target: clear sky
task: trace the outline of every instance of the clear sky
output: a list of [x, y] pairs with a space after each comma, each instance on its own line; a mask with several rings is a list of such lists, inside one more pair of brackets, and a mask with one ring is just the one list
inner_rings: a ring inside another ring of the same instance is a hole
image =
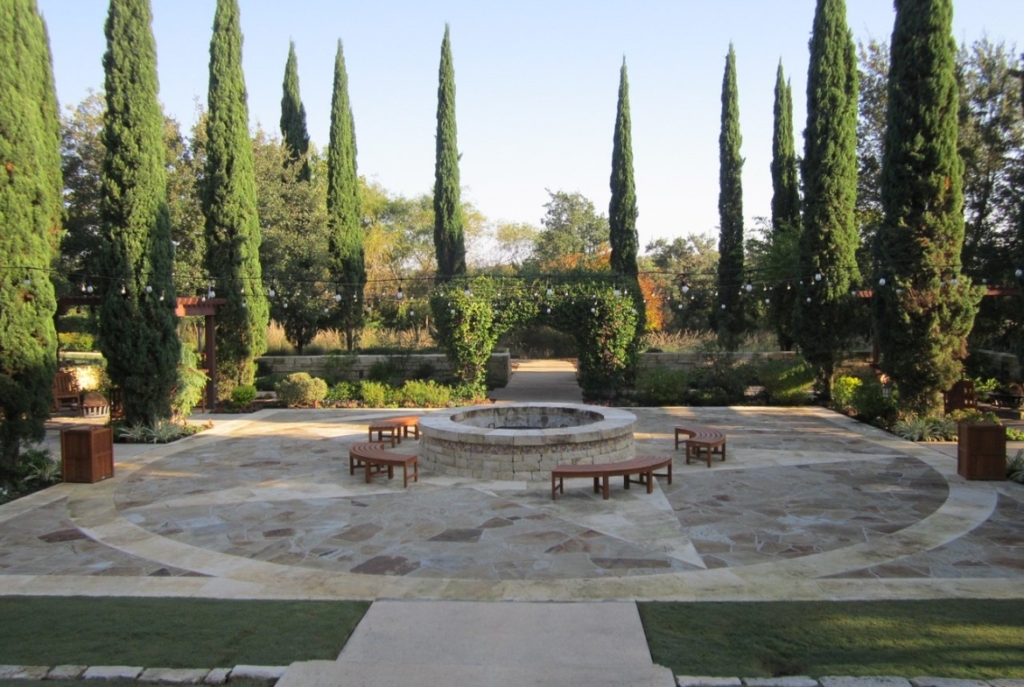
[[[539, 223], [549, 190], [581, 191], [606, 214], [619, 69], [624, 56], [628, 66], [641, 250], [651, 238], [717, 233], [718, 149], [721, 83], [730, 40], [736, 49], [742, 136], [744, 207], [749, 232], [754, 217], [769, 215], [773, 91], [779, 59], [792, 82], [798, 153], [802, 151], [808, 49], [815, 0], [518, 0], [509, 3], [492, 0], [239, 0], [244, 38], [243, 56], [251, 122], [278, 136], [283, 75], [290, 39], [296, 42], [301, 92], [314, 144], [327, 145], [334, 56], [338, 39], [343, 42], [357, 135], [359, 172], [396, 194], [415, 195], [432, 190], [437, 77], [444, 23], [450, 23], [457, 89], [457, 116], [463, 192], [489, 219]], [[206, 103], [208, 54], [215, 0], [152, 0], [161, 96], [166, 111], [187, 129], [195, 122], [195, 102]], [[50, 32], [58, 96], [62, 106], [77, 104], [90, 89], [103, 90], [104, 26], [108, 3], [101, 0], [37, 0]], [[1024, 31], [1024, 0], [955, 0], [954, 36], [959, 43], [980, 38], [1017, 43]], [[848, 22], [856, 40], [889, 39], [894, 15], [892, 0], [848, 0]]]

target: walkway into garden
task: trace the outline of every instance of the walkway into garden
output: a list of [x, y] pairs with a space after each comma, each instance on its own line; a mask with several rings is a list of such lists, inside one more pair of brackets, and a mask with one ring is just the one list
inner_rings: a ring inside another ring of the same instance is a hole
[[559, 402], [582, 403], [582, 393], [576, 378], [576, 369], [573, 362], [562, 360], [525, 360], [514, 363], [514, 372], [508, 386], [490, 392], [488, 397], [497, 402]]
[[[712, 465], [675, 463], [673, 485], [658, 481], [653, 494], [615, 484], [609, 502], [592, 493], [588, 480], [569, 480], [564, 496], [552, 502], [549, 483], [486, 482], [426, 474], [407, 489], [381, 478], [369, 485], [347, 471], [347, 446], [364, 439], [367, 422], [407, 410], [266, 410], [250, 415], [214, 416], [214, 429], [168, 446], [116, 445], [116, 478], [95, 484], [64, 484], [0, 507], [0, 594], [388, 600], [374, 604], [338, 660], [345, 676], [430, 676], [468, 684], [486, 672], [490, 684], [523, 684], [517, 653], [544, 644], [534, 663], [538, 673], [563, 669], [594, 684], [616, 684], [590, 680], [582, 661], [608, 659], [608, 641], [630, 647], [620, 659], [634, 684], [667, 684], [650, 663], [633, 603], [638, 599], [702, 601], [1024, 597], [1024, 486], [1006, 482], [968, 482], [956, 475], [955, 445], [914, 444], [820, 408], [637, 408], [637, 453], [672, 454], [672, 425], [689, 420], [718, 427], [729, 436], [729, 461]], [[592, 644], [597, 656], [582, 652], [579, 665], [558, 658], [575, 641]], [[316, 683], [315, 675], [295, 673], [296, 684]], [[600, 602], [568, 605], [523, 603], [540, 601]], [[416, 442], [406, 442], [399, 450], [416, 452]]]

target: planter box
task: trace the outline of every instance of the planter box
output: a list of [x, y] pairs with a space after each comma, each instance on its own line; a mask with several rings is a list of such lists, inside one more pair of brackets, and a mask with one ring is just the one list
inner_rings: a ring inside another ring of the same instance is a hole
[[114, 473], [112, 429], [108, 427], [83, 426], [61, 431], [61, 449], [63, 481], [68, 482], [93, 483], [113, 477]]
[[990, 422], [961, 422], [958, 427], [958, 474], [969, 480], [1004, 480], [1006, 476], [1006, 430], [1001, 424]]

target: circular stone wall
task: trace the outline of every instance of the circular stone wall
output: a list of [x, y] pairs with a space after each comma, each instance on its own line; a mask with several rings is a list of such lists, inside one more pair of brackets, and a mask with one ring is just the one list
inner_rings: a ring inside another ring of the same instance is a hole
[[530, 481], [549, 479], [551, 470], [559, 464], [598, 464], [629, 460], [635, 456], [633, 432], [637, 418], [631, 413], [619, 409], [570, 404], [523, 403], [461, 408], [421, 416], [419, 457], [422, 465], [439, 475], [453, 475], [480, 479]]

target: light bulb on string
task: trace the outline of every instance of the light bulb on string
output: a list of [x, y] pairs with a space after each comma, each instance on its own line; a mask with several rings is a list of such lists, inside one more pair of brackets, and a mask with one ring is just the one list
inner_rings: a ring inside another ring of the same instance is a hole
[[468, 298], [472, 296], [472, 294], [471, 289], [467, 286], [464, 290], [464, 296]]
[[397, 300], [403, 300], [404, 296], [403, 289], [401, 284], [399, 284], [399, 285], [396, 296]]
[[31, 286], [31, 280], [29, 277], [25, 277], [23, 281], [23, 286], [27, 287]]
[[554, 292], [554, 290], [550, 287], [548, 287], [546, 291], [546, 295], [549, 297], [553, 296]]
[[753, 286], [751, 282], [747, 282], [745, 289], [748, 293], [753, 291]]
[[341, 303], [339, 302], [343, 299], [340, 293], [336, 291], [333, 297], [336, 303]]
[[613, 291], [613, 296], [617, 297], [621, 296], [622, 292], [619, 288], [616, 287]]
[[689, 292], [690, 288], [687, 284], [683, 284], [681, 288], [682, 293], [685, 294]]
[[878, 282], [880, 286], [885, 286], [886, 284], [886, 279], [884, 276], [880, 278]]
[[816, 282], [820, 282], [823, 278], [821, 273], [817, 272], [814, 276], [814, 278]]
[[275, 297], [276, 293], [275, 289], [273, 287], [269, 287], [271, 288], [268, 288], [268, 297], [272, 298]]
[[1015, 271], [1015, 275], [1017, 278], [1021, 278], [1024, 274], [1024, 269], [1020, 268], [1019, 268]]
[[147, 284], [147, 287], [146, 285], [145, 290], [147, 294], [151, 294], [153, 292], [153, 288], [151, 285]]
[[92, 284], [90, 283], [88, 284], [87, 284], [85, 289], [88, 294], [92, 294], [94, 292], [94, 288]]
[[808, 296], [806, 299], [807, 304], [812, 302], [812, 297]]

